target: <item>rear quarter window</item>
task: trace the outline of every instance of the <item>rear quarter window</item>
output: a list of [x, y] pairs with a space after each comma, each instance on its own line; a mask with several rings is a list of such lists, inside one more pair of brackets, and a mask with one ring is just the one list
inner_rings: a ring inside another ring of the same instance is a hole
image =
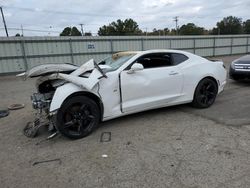
[[182, 54], [174, 53], [173, 52], [172, 57], [173, 65], [177, 65], [189, 59], [188, 58], [188, 57]]

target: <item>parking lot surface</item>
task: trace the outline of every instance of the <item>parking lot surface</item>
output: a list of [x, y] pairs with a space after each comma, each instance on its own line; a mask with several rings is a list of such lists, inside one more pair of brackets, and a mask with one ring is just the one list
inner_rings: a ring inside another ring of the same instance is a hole
[[[0, 106], [5, 107], [14, 103], [25, 103], [25, 108], [10, 112], [9, 116], [0, 119], [0, 187], [105, 187], [109, 188], [128, 187], [175, 187], [216, 187], [220, 188], [229, 187], [250, 187], [250, 81], [238, 82], [229, 80], [223, 93], [219, 95], [214, 105], [207, 109], [195, 109], [187, 105], [183, 105], [148, 111], [104, 122], [91, 136], [78, 140], [72, 140], [59, 136], [49, 141], [43, 140], [50, 134], [45, 130], [40, 130], [40, 134], [35, 138], [26, 138], [21, 131], [27, 122], [33, 120], [33, 112], [30, 100], [31, 93], [35, 91], [34, 80], [24, 81], [14, 76], [2, 76], [0, 80]], [[102, 132], [111, 132], [111, 140], [107, 142], [99, 142]], [[230, 62], [241, 56], [220, 57], [228, 67]]]

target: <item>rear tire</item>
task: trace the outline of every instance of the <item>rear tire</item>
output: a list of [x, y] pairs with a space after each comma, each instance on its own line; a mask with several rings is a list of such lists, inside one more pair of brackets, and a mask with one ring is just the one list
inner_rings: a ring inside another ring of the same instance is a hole
[[61, 107], [58, 111], [56, 121], [56, 127], [61, 134], [69, 138], [74, 139], [79, 139], [88, 136], [97, 126], [99, 122], [100, 118], [100, 110], [96, 102], [89, 98], [85, 96], [75, 96], [70, 98], [63, 103]]
[[216, 98], [218, 91], [217, 83], [213, 80], [209, 78], [204, 78], [204, 79], [200, 81], [196, 88], [194, 95], [194, 98], [192, 102], [192, 106], [196, 107], [197, 108], [207, 108], [211, 106], [214, 102]]

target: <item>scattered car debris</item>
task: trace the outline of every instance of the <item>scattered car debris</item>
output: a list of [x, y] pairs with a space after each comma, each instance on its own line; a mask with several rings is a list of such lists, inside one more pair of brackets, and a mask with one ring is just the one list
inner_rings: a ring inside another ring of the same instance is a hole
[[13, 104], [9, 106], [7, 107], [9, 108], [0, 109], [0, 118], [1, 118], [5, 117], [9, 115], [9, 110], [15, 110], [19, 109], [24, 108], [25, 105], [23, 104]]
[[0, 118], [5, 117], [9, 115], [9, 110], [7, 109], [0, 109]]
[[5, 117], [9, 115], [9, 110], [7, 109], [0, 109], [0, 118], [1, 118]]
[[39, 119], [37, 119], [33, 122], [27, 122], [27, 123], [23, 130], [24, 135], [30, 138], [33, 138], [37, 135], [39, 127], [41, 126], [39, 126], [40, 122]]
[[100, 142], [110, 142], [111, 140], [111, 132], [103, 132], [101, 135]]
[[43, 163], [54, 162], [58, 161], [61, 166], [62, 161], [60, 160], [62, 159], [57, 158], [55, 159], [47, 160], [41, 161], [37, 161], [32, 164], [33, 166]]
[[40, 141], [35, 144], [38, 145], [39, 145], [44, 142], [50, 140], [54, 138], [58, 135], [58, 132], [55, 132], [53, 133], [45, 139], [41, 140]]
[[126, 144], [126, 145], [130, 145], [131, 143], [129, 140]]
[[105, 154], [102, 155], [103, 158], [107, 158], [109, 156]]
[[51, 122], [48, 121], [47, 115], [43, 114], [45, 113], [40, 112], [36, 114], [36, 117], [34, 121], [32, 122], [28, 122], [24, 128], [23, 131], [24, 135], [30, 138], [33, 138], [37, 136], [39, 128], [42, 126], [49, 125], [48, 128], [50, 130], [52, 130], [50, 124]]
[[48, 140], [55, 138], [58, 134], [58, 132], [54, 132], [54, 133], [47, 137], [47, 141]]
[[13, 105], [9, 105], [8, 108], [10, 110], [17, 110], [25, 107], [25, 105], [23, 104], [11, 104]]

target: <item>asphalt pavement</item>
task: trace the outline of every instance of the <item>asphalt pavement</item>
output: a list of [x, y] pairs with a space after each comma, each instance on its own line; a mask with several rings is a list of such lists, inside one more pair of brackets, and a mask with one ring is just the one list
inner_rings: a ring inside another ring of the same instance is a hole
[[[72, 140], [59, 136], [49, 141], [44, 140], [50, 133], [42, 129], [36, 138], [26, 138], [21, 131], [27, 122], [33, 120], [33, 112], [30, 101], [30, 94], [35, 91], [34, 80], [24, 81], [13, 76], [0, 77], [0, 106], [4, 107], [16, 103], [25, 103], [25, 108], [10, 112], [9, 116], [0, 119], [0, 187], [82, 187], [86, 188], [97, 187], [117, 188], [122, 187], [150, 187], [154, 188], [161, 187], [177, 187], [202, 187], [206, 188], [216, 187], [220, 188], [229, 187], [250, 187], [250, 81], [240, 82], [229, 80], [223, 92], [218, 97], [213, 106], [207, 109], [195, 109], [188, 105], [182, 105], [148, 111], [104, 122], [91, 136], [78, 140]], [[240, 56], [220, 57], [228, 67], [230, 62]], [[111, 137], [104, 142], [99, 141], [103, 132], [110, 132]]]

